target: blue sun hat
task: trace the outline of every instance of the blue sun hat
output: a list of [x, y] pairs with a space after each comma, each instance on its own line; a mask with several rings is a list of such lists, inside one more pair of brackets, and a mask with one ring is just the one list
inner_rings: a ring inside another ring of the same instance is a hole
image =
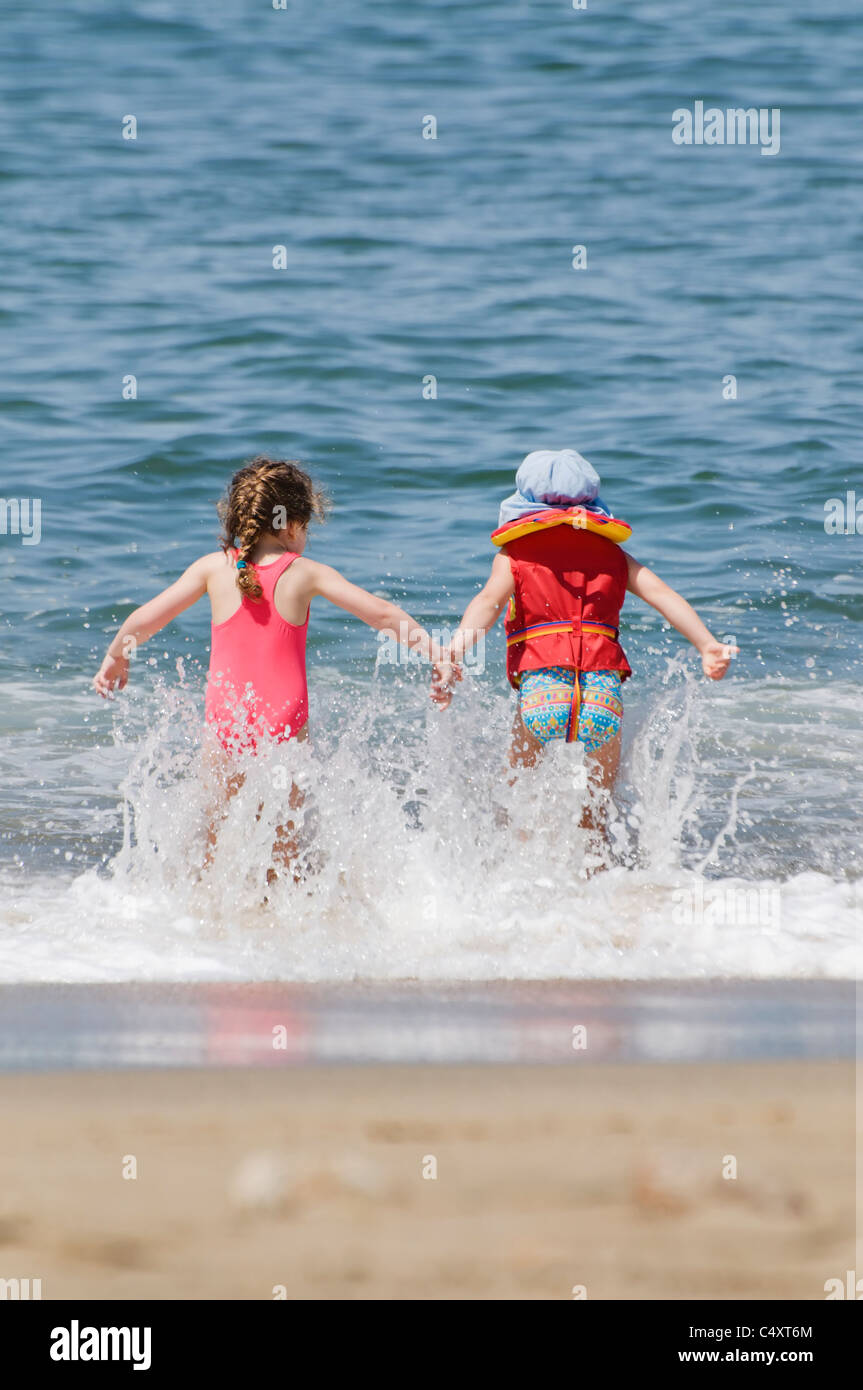
[[593, 466], [576, 451], [571, 448], [557, 451], [547, 450], [534, 451], [525, 457], [516, 474], [516, 491], [501, 503], [498, 526], [502, 526], [532, 513], [564, 507], [581, 506], [602, 516], [611, 517], [611, 512], [599, 496], [600, 478]]

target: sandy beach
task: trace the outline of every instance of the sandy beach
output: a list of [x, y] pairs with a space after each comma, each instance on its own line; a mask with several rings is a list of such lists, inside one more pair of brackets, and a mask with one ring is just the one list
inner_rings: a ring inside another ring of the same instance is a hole
[[4, 1136], [0, 1161], [0, 1278], [41, 1278], [43, 1299], [571, 1299], [578, 1285], [589, 1299], [824, 1299], [824, 1281], [855, 1267], [855, 1075], [852, 1061], [673, 1065], [578, 1065], [540, 1067], [371, 1066], [159, 1072], [22, 1073], [0, 1076]]

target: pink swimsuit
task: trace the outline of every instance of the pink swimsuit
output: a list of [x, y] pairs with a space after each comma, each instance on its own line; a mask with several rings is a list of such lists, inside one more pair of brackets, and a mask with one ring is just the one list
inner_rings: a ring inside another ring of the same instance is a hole
[[[307, 615], [303, 625], [293, 625], [282, 618], [274, 605], [274, 591], [279, 578], [299, 556], [292, 551], [270, 565], [256, 566], [256, 574], [264, 595], [257, 602], [243, 596], [240, 608], [224, 622], [212, 625], [211, 654], [205, 705], [206, 720], [214, 729], [219, 742], [230, 751], [256, 748], [256, 738], [288, 739], [300, 732], [308, 717], [306, 662]], [[227, 553], [235, 560], [236, 551]]]

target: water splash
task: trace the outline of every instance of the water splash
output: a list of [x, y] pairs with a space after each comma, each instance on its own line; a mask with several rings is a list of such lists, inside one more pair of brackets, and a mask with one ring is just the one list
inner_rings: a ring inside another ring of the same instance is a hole
[[[94, 868], [69, 880], [37, 878], [17, 887], [3, 913], [0, 971], [5, 979], [339, 979], [643, 978], [854, 974], [859, 897], [856, 878], [836, 862], [825, 873], [800, 819], [782, 825], [776, 815], [777, 749], [767, 758], [754, 747], [767, 693], [741, 687], [719, 696], [672, 661], [654, 705], [628, 711], [628, 735], [602, 872], [595, 872], [595, 847], [579, 825], [584, 798], [581, 748], [553, 745], [541, 767], [514, 777], [506, 761], [512, 702], [471, 676], [446, 716], [429, 707], [424, 686], [409, 674], [389, 674], [368, 685], [326, 673], [318, 685], [317, 734], [307, 743], [282, 745], [240, 765], [246, 780], [227, 800], [200, 744], [199, 692], [182, 681], [126, 703], [115, 734], [128, 766], [121, 794], [122, 844], [106, 872]], [[272, 848], [289, 818], [298, 841], [299, 883], [284, 872], [272, 883]], [[759, 805], [769, 795], [774, 825], [787, 837], [765, 856]], [[815, 800], [825, 768], [819, 764], [806, 781]], [[302, 791], [302, 804], [290, 807], [293, 786]]]

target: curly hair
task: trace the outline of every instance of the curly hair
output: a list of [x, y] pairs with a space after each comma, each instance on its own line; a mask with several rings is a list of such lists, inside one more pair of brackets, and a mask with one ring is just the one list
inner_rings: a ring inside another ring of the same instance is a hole
[[325, 520], [328, 501], [323, 491], [317, 487], [307, 472], [295, 461], [274, 459], [261, 455], [247, 462], [234, 474], [219, 508], [223, 531], [220, 542], [224, 552], [236, 546], [238, 562], [245, 562], [245, 567], [237, 569], [237, 584], [244, 596], [256, 601], [262, 597], [262, 589], [250, 556], [261, 537], [293, 523], [308, 525], [312, 518]]

